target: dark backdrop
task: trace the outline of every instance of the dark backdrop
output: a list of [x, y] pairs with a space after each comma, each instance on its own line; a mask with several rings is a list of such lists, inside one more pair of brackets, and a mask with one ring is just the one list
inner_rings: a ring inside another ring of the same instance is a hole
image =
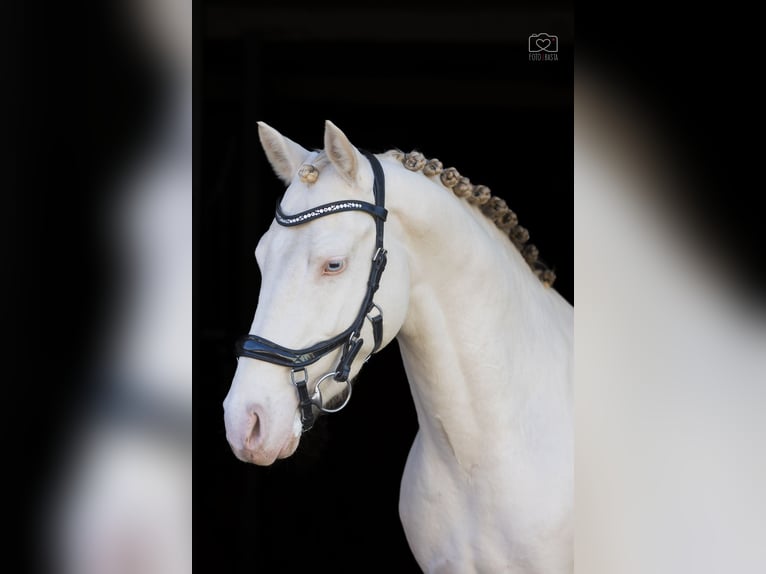
[[[569, 3], [499, 10], [493, 9], [406, 11], [395, 6], [375, 12], [306, 9], [274, 10], [208, 1], [205, 14], [202, 71], [201, 123], [195, 123], [195, 140], [201, 138], [202, 179], [195, 208], [195, 319], [197, 331], [195, 354], [196, 499], [195, 566], [199, 572], [297, 572], [317, 564], [341, 572], [361, 572], [374, 565], [381, 571], [417, 572], [397, 515], [400, 477], [418, 424], [395, 343], [376, 356], [362, 373], [351, 403], [342, 413], [321, 419], [292, 457], [265, 469], [237, 461], [226, 443], [222, 407], [235, 367], [233, 344], [238, 335], [247, 333], [255, 311], [260, 278], [252, 251], [272, 220], [275, 200], [284, 189], [266, 161], [257, 139], [256, 120], [263, 120], [307, 148], [322, 148], [323, 120], [332, 119], [357, 146], [378, 152], [395, 147], [408, 151], [415, 148], [450, 165], [507, 200], [558, 275], [556, 288], [572, 302], [573, 19]], [[529, 62], [527, 36], [540, 32], [559, 35], [558, 62]]]

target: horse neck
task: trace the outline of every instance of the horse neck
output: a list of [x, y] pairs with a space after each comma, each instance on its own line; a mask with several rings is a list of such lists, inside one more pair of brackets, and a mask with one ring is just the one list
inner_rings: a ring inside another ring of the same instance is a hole
[[422, 438], [466, 468], [478, 463], [475, 459], [488, 451], [487, 440], [503, 449], [529, 425], [553, 416], [569, 419], [569, 375], [572, 329], [572, 307], [555, 291], [542, 285], [512, 243], [480, 211], [432, 180], [397, 165], [387, 171], [390, 210], [404, 240], [410, 261], [411, 290], [407, 318], [397, 336], [418, 416]]

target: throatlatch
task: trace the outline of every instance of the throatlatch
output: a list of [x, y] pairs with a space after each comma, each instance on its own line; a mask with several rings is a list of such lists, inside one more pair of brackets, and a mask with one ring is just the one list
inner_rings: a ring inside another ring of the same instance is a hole
[[[349, 379], [351, 366], [363, 344], [361, 332], [366, 319], [371, 323], [374, 341], [373, 349], [364, 362], [379, 349], [382, 342], [383, 326], [382, 310], [373, 300], [387, 262], [387, 253], [384, 247], [384, 223], [387, 217], [385, 206], [385, 180], [382, 167], [376, 157], [370, 153], [362, 151], [371, 164], [374, 176], [373, 189], [375, 204], [356, 200], [346, 200], [321, 205], [310, 210], [291, 215], [285, 214], [280, 207], [281, 199], [277, 204], [275, 221], [280, 225], [290, 227], [308, 223], [318, 218], [342, 212], [355, 210], [367, 213], [375, 219], [376, 231], [375, 247], [365, 295], [357, 316], [348, 328], [336, 336], [308, 347], [296, 350], [284, 347], [262, 337], [248, 334], [237, 341], [235, 348], [237, 357], [243, 356], [291, 368], [290, 378], [298, 393], [303, 432], [308, 431], [315, 423], [314, 407], [325, 413], [337, 412], [349, 403], [352, 388]], [[306, 368], [339, 347], [343, 350], [335, 371], [326, 374], [317, 381], [313, 394], [308, 391], [309, 376]], [[321, 383], [330, 378], [347, 384], [347, 394], [344, 401], [339, 407], [331, 409], [324, 407], [321, 392]]]

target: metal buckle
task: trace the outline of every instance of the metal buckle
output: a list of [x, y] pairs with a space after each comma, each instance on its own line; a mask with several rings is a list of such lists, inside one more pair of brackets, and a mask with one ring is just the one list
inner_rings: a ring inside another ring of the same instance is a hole
[[371, 313], [373, 309], [377, 310], [377, 316], [381, 316], [383, 315], [382, 310], [380, 306], [373, 302], [370, 310], [371, 311], [366, 314], [366, 318], [372, 322], [375, 317], [371, 316]]
[[[312, 409], [314, 405], [312, 399], [309, 395], [308, 388], [308, 377], [306, 367], [291, 369], [291, 380], [298, 394], [299, 404], [299, 410], [301, 418], [302, 428], [302, 432], [308, 431], [313, 426], [315, 419]], [[300, 374], [301, 378], [297, 379], [296, 374]]]
[[[290, 374], [292, 384], [297, 387], [300, 383], [306, 385], [308, 382], [308, 376], [306, 367], [297, 368], [291, 369]], [[295, 373], [302, 373], [302, 380], [296, 380]]]
[[[373, 302], [370, 311], [366, 314], [366, 318], [370, 321], [371, 325], [374, 325], [374, 319], [382, 318], [383, 314], [382, 310], [380, 306]], [[371, 351], [366, 357], [363, 362], [363, 365], [367, 363], [373, 355]], [[377, 315], [373, 317], [372, 313], [373, 309], [377, 311]]]

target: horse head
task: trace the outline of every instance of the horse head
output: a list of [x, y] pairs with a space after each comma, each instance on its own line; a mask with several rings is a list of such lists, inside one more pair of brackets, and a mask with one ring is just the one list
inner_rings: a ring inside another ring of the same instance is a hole
[[269, 230], [260, 239], [255, 254], [263, 279], [251, 332], [238, 343], [239, 362], [228, 394], [224, 401], [226, 436], [237, 458], [265, 466], [294, 453], [302, 435], [320, 412], [332, 412], [348, 403], [352, 382], [368, 358], [394, 338], [405, 320], [408, 301], [409, 277], [406, 252], [394, 224], [383, 227], [388, 215], [384, 205], [385, 177], [378, 159], [357, 149], [335, 125], [328, 121], [325, 127], [323, 152], [309, 151], [260, 121], [259, 137], [267, 157], [278, 177], [288, 185]]

